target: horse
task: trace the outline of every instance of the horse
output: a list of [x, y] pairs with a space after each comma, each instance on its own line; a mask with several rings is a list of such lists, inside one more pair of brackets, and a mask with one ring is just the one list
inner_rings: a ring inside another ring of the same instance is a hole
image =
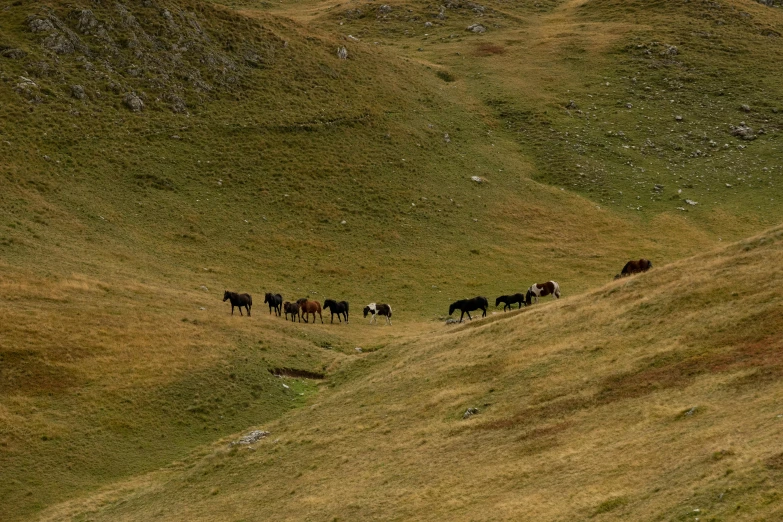
[[534, 284], [527, 290], [525, 298], [526, 305], [528, 306], [532, 304], [532, 298], [535, 298], [536, 303], [538, 303], [538, 298], [546, 296], [551, 294], [558, 299], [560, 298], [560, 288], [558, 283], [554, 281], [549, 281], [545, 283], [538, 283]]
[[452, 315], [456, 308], [461, 311], [461, 316], [459, 322], [462, 322], [463, 318], [466, 313], [472, 322], [472, 318], [469, 312], [479, 309], [483, 311], [482, 317], [486, 317], [486, 313], [488, 306], [488, 301], [486, 297], [478, 296], [471, 299], [465, 299], [457, 301], [451, 304], [449, 308], [449, 315]]
[[372, 314], [370, 324], [376, 323], [377, 315], [386, 316], [387, 324], [391, 325], [392, 310], [390, 305], [382, 303], [378, 304], [374, 303], [371, 303], [365, 307], [363, 311], [364, 317], [366, 318], [368, 314]]
[[496, 299], [496, 307], [498, 307], [500, 303], [504, 303], [504, 312], [507, 308], [512, 309], [512, 304], [518, 303], [520, 310], [523, 305], [525, 301], [525, 295], [521, 293], [517, 293], [512, 295], [507, 295], [501, 296]]
[[264, 303], [269, 303], [269, 311], [271, 315], [273, 309], [275, 310], [275, 314], [279, 316], [281, 315], [281, 310], [283, 299], [281, 294], [266, 293]]
[[232, 305], [231, 314], [233, 315], [234, 311], [234, 307], [238, 307], [241, 315], [242, 315], [242, 308], [244, 305], [249, 317], [251, 314], [252, 298], [248, 293], [240, 294], [234, 292], [230, 292], [225, 289], [223, 300], [223, 302], [230, 299], [231, 305]]
[[286, 302], [282, 304], [285, 315], [285, 319], [288, 320], [288, 314], [292, 315], [291, 316], [291, 321], [294, 322], [297, 317], [301, 323], [301, 318], [300, 314], [299, 305], [296, 303]]
[[304, 318], [305, 322], [309, 322], [308, 314], [312, 314], [314, 323], [315, 323], [316, 312], [321, 319], [322, 324], [323, 322], [322, 316], [321, 314], [322, 310], [320, 302], [315, 301], [311, 301], [306, 298], [303, 298], [296, 301], [299, 306], [301, 314]]
[[341, 316], [345, 318], [345, 322], [348, 323], [349, 302], [343, 301], [337, 302], [331, 299], [324, 300], [323, 310], [330, 309], [331, 315], [331, 321], [333, 324], [333, 317], [336, 313], [340, 322], [342, 322]]
[[622, 277], [629, 276], [636, 273], [641, 273], [646, 271], [652, 268], [652, 264], [649, 260], [642, 258], [637, 261], [633, 260], [627, 262], [623, 268], [620, 274], [617, 274], [614, 279], [618, 279]]

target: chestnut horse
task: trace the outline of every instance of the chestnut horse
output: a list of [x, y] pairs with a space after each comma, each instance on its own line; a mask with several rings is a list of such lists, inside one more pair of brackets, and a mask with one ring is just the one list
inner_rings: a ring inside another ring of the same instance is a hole
[[317, 313], [323, 323], [322, 315], [321, 314], [322, 310], [321, 305], [318, 301], [311, 301], [306, 298], [301, 299], [297, 300], [297, 304], [299, 305], [301, 314], [304, 318], [305, 322], [309, 322], [308, 314], [312, 314], [314, 323], [315, 323], [315, 317]]
[[652, 268], [652, 264], [649, 260], [642, 258], [637, 261], [633, 260], [626, 263], [621, 272], [621, 274], [617, 274], [614, 279], [618, 279], [621, 277], [629, 276], [636, 273], [641, 273], [646, 271]]
[[558, 283], [554, 281], [549, 281], [545, 283], [535, 283], [527, 290], [525, 299], [527, 307], [532, 304], [532, 300], [534, 297], [537, 304], [539, 297], [543, 297], [551, 294], [558, 299], [560, 298], [560, 288]]
[[230, 292], [226, 290], [224, 293], [223, 302], [230, 300], [232, 306], [231, 313], [233, 316], [234, 308], [235, 306], [239, 308], [240, 314], [242, 316], [242, 307], [244, 307], [247, 311], [248, 316], [252, 315], [250, 311], [252, 306], [252, 298], [248, 293], [240, 294], [234, 292]]

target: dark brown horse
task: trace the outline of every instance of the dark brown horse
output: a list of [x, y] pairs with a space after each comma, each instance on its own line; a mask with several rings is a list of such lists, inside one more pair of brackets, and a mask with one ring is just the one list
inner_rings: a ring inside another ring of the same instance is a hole
[[560, 288], [558, 283], [554, 281], [549, 281], [545, 283], [536, 283], [531, 286], [526, 293], [525, 301], [527, 306], [532, 305], [532, 300], [534, 297], [537, 304], [539, 297], [543, 297], [551, 294], [558, 299], [560, 298]]
[[306, 298], [301, 299], [297, 300], [297, 304], [299, 305], [301, 314], [304, 318], [305, 322], [309, 322], [308, 317], [309, 313], [313, 315], [313, 320], [315, 323], [315, 317], [317, 313], [323, 323], [322, 315], [321, 314], [322, 310], [320, 302], [315, 301], [311, 301]]
[[286, 301], [283, 305], [283, 310], [285, 313], [285, 319], [288, 320], [288, 314], [292, 315], [291, 316], [291, 321], [295, 322], [297, 317], [301, 323], [300, 309], [298, 304], [289, 302]]
[[618, 279], [621, 277], [629, 276], [636, 273], [641, 273], [646, 271], [652, 268], [652, 263], [648, 260], [643, 258], [636, 261], [637, 260], [632, 260], [626, 263], [621, 272], [621, 274], [617, 274], [614, 279]]
[[338, 315], [338, 319], [341, 323], [344, 316], [346, 324], [348, 322], [348, 318], [349, 306], [348, 302], [344, 301], [337, 302], [332, 299], [327, 299], [324, 301], [323, 310], [329, 309], [331, 313], [331, 321], [333, 324], [333, 318], [336, 313]]
[[252, 306], [252, 298], [248, 293], [240, 294], [234, 292], [230, 292], [226, 290], [224, 293], [223, 302], [230, 300], [232, 307], [231, 312], [233, 316], [234, 307], [238, 307], [241, 315], [242, 315], [242, 307], [245, 307], [248, 316], [252, 315], [250, 311]]
[[478, 296], [471, 299], [465, 299], [457, 301], [451, 304], [449, 308], [449, 315], [452, 315], [455, 310], [457, 309], [461, 311], [461, 316], [459, 322], [461, 322], [466, 313], [472, 322], [472, 318], [469, 312], [481, 309], [483, 312], [481, 317], [486, 317], [486, 313], [488, 306], [488, 301], [486, 297]]
[[512, 304], [518, 303], [520, 309], [522, 307], [525, 301], [525, 295], [521, 293], [517, 293], [512, 295], [507, 295], [501, 296], [496, 299], [496, 307], [498, 307], [500, 303], [504, 303], [504, 312], [507, 309], [512, 309]]

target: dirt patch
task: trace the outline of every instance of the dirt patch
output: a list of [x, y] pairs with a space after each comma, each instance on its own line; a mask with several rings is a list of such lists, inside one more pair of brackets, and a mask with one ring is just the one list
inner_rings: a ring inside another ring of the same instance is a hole
[[311, 371], [291, 368], [274, 368], [269, 370], [269, 372], [276, 376], [295, 378], [300, 378], [320, 380], [325, 378], [325, 374]]
[[783, 471], [783, 453], [779, 453], [774, 455], [766, 460], [765, 464], [767, 468], [778, 471]]
[[474, 53], [477, 56], [484, 56], [501, 55], [506, 53], [506, 49], [502, 46], [498, 44], [490, 43], [482, 43], [477, 45]]
[[18, 351], [7, 351], [0, 353], [0, 393], [5, 394], [10, 393], [37, 394], [63, 391], [76, 385], [77, 380], [72, 371], [59, 365], [42, 360], [36, 352], [31, 350], [20, 350]]

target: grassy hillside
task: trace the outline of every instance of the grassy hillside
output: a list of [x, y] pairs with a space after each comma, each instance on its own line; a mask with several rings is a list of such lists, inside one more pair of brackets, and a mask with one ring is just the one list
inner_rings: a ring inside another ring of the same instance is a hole
[[[534, 281], [557, 278], [568, 298], [606, 283], [628, 258], [650, 257], [657, 267], [762, 230], [781, 219], [778, 141], [782, 18], [778, 10], [741, 0], [704, 4], [696, 2], [448, 2], [443, 8], [422, 2], [328, 4], [320, 1], [210, 3], [176, 0], [113, 3], [0, 0], [0, 342], [0, 497], [4, 518], [27, 519], [49, 506], [204, 451], [202, 445], [309, 403], [319, 386], [312, 380], [281, 381], [269, 371], [288, 368], [328, 374], [328, 386], [365, 382], [365, 358], [355, 346], [400, 364], [404, 342], [426, 347], [453, 299], [522, 291]], [[291, 325], [270, 317], [262, 305], [264, 291], [281, 291], [287, 300], [300, 297], [348, 299], [356, 315], [366, 301], [393, 303], [396, 327]], [[253, 293], [256, 307], [252, 318], [232, 317], [220, 298], [225, 288]], [[485, 24], [481, 34], [464, 30], [472, 23]]]
[[[779, 444], [783, 310], [783, 273], [776, 262], [783, 247], [783, 229], [778, 228], [744, 242], [607, 285], [586, 294], [457, 327], [426, 332], [418, 339], [394, 343], [337, 372], [310, 406], [261, 426], [272, 434], [249, 448], [228, 447], [229, 438], [214, 444], [210, 450], [156, 472], [120, 484], [97, 495], [48, 510], [44, 519], [141, 520], [158, 517], [168, 520], [388, 520], [499, 519], [772, 520], [780, 517], [781, 448]], [[478, 409], [472, 417], [462, 418], [468, 408]]]

